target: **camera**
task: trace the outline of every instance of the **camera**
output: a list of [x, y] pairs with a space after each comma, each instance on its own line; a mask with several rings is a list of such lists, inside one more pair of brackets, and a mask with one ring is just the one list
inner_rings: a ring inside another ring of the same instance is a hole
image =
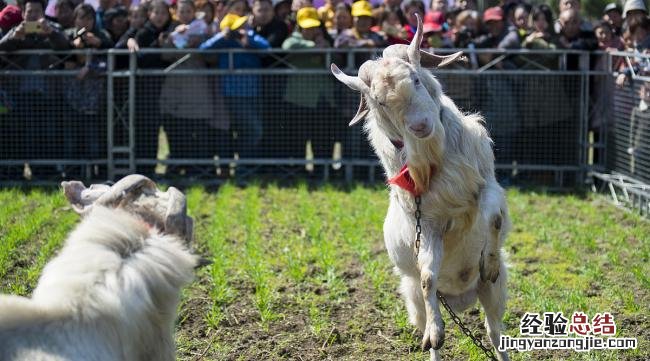
[[459, 48], [466, 48], [472, 41], [473, 43], [474, 36], [473, 31], [464, 27], [456, 34], [456, 41], [454, 45]]
[[81, 37], [87, 33], [88, 32], [86, 28], [84, 27], [77, 31], [75, 35], [75, 39]]

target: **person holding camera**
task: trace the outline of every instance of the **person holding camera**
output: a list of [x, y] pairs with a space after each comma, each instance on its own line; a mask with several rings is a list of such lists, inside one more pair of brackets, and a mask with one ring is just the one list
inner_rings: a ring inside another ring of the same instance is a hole
[[90, 48], [97, 49], [105, 49], [113, 47], [113, 43], [104, 31], [100, 30], [96, 25], [96, 13], [92, 6], [88, 4], [79, 4], [73, 12], [74, 23], [75, 27], [67, 31], [67, 35], [71, 42], [71, 46], [76, 49], [86, 49]]
[[[163, 47], [174, 28], [169, 6], [164, 0], [156, 0], [148, 4], [148, 9], [147, 20], [144, 25], [136, 34], [134, 38], [135, 42], [134, 48], [159, 48]], [[163, 68], [169, 64], [161, 58], [161, 54], [150, 53], [138, 54], [138, 66], [145, 68]]]
[[[65, 158], [80, 157], [91, 160], [101, 157], [100, 150], [105, 149], [105, 138], [102, 134], [105, 127], [101, 125], [100, 115], [104, 94], [105, 84], [101, 76], [106, 69], [106, 57], [102, 55], [89, 53], [83, 54], [78, 53], [67, 58], [63, 65], [69, 70], [78, 70], [75, 77], [70, 76], [63, 79], [63, 98], [68, 107], [68, 115], [64, 121], [67, 136], [63, 138]], [[74, 28], [66, 30], [71, 46], [75, 49], [109, 49], [113, 44], [104, 31], [99, 30], [96, 24], [96, 12], [90, 4], [79, 4], [73, 12]]]
[[455, 48], [475, 48], [475, 41], [479, 33], [480, 25], [480, 21], [478, 12], [474, 10], [462, 10], [455, 16], [452, 28], [450, 32], [452, 37], [453, 44]]
[[[16, 101], [16, 117], [12, 123], [12, 131], [15, 135], [14, 139], [19, 139], [15, 148], [20, 148], [17, 155], [24, 159], [40, 159], [57, 157], [59, 148], [55, 143], [55, 124], [57, 118], [53, 118], [51, 110], [56, 105], [55, 90], [56, 78], [39, 75], [30, 75], [17, 78], [14, 97]], [[23, 21], [8, 31], [0, 41], [0, 51], [13, 51], [27, 49], [63, 50], [70, 48], [68, 40], [55, 23], [49, 22], [45, 17], [44, 11], [46, 4], [45, 0], [20, 0], [19, 5], [21, 10]], [[22, 70], [42, 70], [57, 66], [59, 58], [51, 54], [21, 54], [8, 57], [11, 62], [20, 66]], [[38, 143], [38, 147], [33, 146]]]
[[8, 32], [0, 41], [0, 50], [5, 51], [11, 51], [23, 49], [43, 49], [64, 50], [68, 48], [67, 40], [56, 24], [48, 21], [45, 17], [44, 9], [46, 5], [45, 0], [23, 0], [19, 3], [22, 13], [23, 21]]

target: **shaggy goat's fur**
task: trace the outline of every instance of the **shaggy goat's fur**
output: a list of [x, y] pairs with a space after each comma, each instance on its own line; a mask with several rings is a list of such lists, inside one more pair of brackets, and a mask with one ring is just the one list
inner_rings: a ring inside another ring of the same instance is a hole
[[[416, 48], [421, 38], [421, 24], [411, 46], [394, 46], [387, 48], [382, 59], [363, 63], [358, 77], [346, 76], [334, 65], [331, 70], [339, 80], [361, 93], [362, 98], [359, 112], [351, 124], [365, 117], [365, 129], [389, 179], [394, 177], [406, 163], [422, 201], [422, 240], [418, 255], [414, 255], [415, 206], [414, 195], [396, 186], [391, 186], [389, 210], [384, 224], [385, 243], [391, 260], [401, 278], [401, 292], [405, 299], [411, 322], [423, 333], [422, 347], [426, 350], [433, 348], [432, 359], [439, 359], [438, 350], [444, 342], [444, 329], [436, 292], [442, 293], [455, 310], [464, 310], [479, 299], [485, 310], [487, 331], [494, 346], [498, 347], [506, 298], [506, 269], [501, 257], [501, 248], [510, 226], [505, 196], [494, 175], [494, 159], [491, 142], [480, 115], [462, 115], [451, 99], [444, 95], [438, 82], [432, 74], [421, 66], [421, 62], [441, 62]], [[500, 360], [508, 360], [506, 352], [498, 352]]]
[[179, 237], [162, 234], [151, 228], [139, 218], [120, 210], [95, 206], [69, 237], [60, 253], [46, 265], [31, 299], [4, 295], [0, 296], [0, 361], [111, 360], [175, 360], [173, 329], [181, 287], [191, 281], [197, 259], [190, 254]]

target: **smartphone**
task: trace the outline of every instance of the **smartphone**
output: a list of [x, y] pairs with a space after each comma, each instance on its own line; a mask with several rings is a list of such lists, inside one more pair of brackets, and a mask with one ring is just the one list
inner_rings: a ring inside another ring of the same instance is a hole
[[36, 21], [25, 21], [24, 24], [25, 33], [29, 34], [38, 33], [42, 33], [42, 25], [40, 22]]

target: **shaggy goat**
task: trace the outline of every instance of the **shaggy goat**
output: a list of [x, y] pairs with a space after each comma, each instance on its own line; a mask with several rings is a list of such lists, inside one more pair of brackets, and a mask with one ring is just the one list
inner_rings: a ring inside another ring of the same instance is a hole
[[[16, 296], [0, 295], [0, 361], [134, 360], [175, 360], [173, 329], [181, 287], [191, 281], [197, 260], [187, 249], [183, 238], [151, 225], [141, 214], [164, 224], [170, 209], [184, 209], [184, 197], [176, 189], [164, 193], [152, 189], [153, 182], [141, 176], [129, 176], [112, 188], [103, 186], [86, 189], [78, 182], [63, 182], [66, 194], [78, 211], [84, 210], [84, 219], [70, 235], [60, 253], [46, 265], [31, 299]], [[129, 203], [131, 209], [107, 208]], [[157, 207], [136, 206], [136, 200], [145, 205], [157, 204]]]
[[[441, 66], [457, 59], [461, 53], [441, 57], [418, 50], [422, 37], [422, 25], [420, 20], [416, 35], [410, 45], [394, 45], [385, 49], [382, 59], [366, 61], [360, 68], [358, 77], [345, 75], [332, 63], [332, 71], [336, 78], [361, 94], [360, 108], [351, 125], [365, 118], [365, 129], [388, 177], [398, 182], [400, 177], [413, 187], [410, 191], [395, 186], [391, 187], [389, 208], [384, 225], [384, 237], [389, 256], [401, 278], [401, 292], [405, 300], [411, 321], [423, 334], [422, 349], [433, 348], [432, 359], [439, 359], [438, 350], [444, 342], [444, 328], [436, 293], [444, 295], [454, 310], [462, 310], [475, 303], [477, 296], [485, 311], [486, 319], [485, 325], [493, 345], [498, 348], [506, 297], [506, 269], [501, 257], [501, 248], [510, 224], [504, 193], [494, 177], [494, 158], [490, 139], [479, 115], [466, 115], [461, 113], [450, 98], [444, 95], [440, 84], [426, 68]], [[422, 240], [420, 247], [415, 254], [415, 195], [421, 195]], [[504, 351], [497, 354], [502, 361], [509, 358]]]

